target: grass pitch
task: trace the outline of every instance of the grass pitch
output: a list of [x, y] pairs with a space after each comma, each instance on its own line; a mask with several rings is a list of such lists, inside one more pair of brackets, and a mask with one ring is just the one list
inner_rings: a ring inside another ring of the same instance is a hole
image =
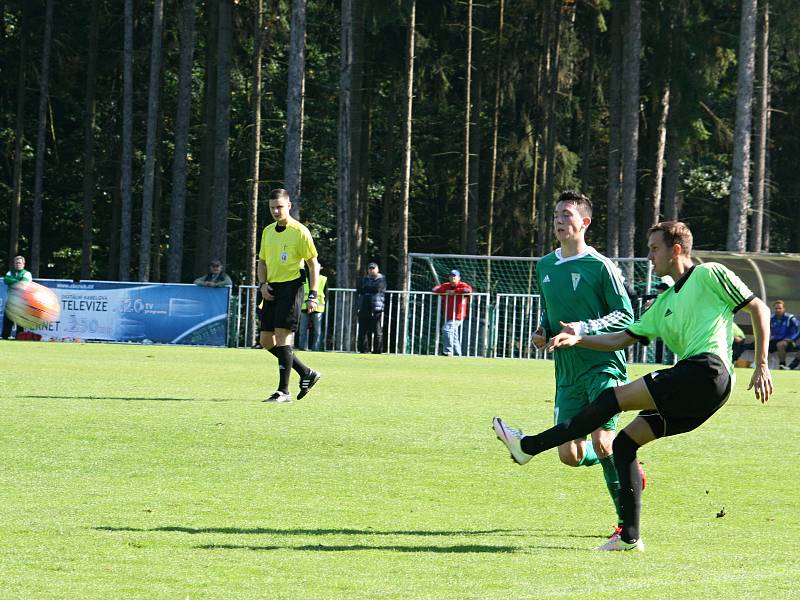
[[739, 371], [737, 388], [725, 408], [702, 428], [690, 434], [656, 442], [639, 453], [650, 476], [641, 520], [646, 553], [592, 553], [615, 523], [600, 467], [569, 469], [551, 451], [520, 468], [512, 463], [489, 427], [495, 413], [531, 433], [552, 423], [553, 364], [542, 362], [304, 353], [302, 358], [325, 375], [308, 397], [289, 406], [260, 403], [276, 386], [275, 359], [264, 351], [169, 347], [0, 342], [2, 432], [0, 441], [0, 597], [185, 598], [548, 598], [603, 597], [772, 598], [797, 596], [799, 510], [797, 443], [800, 432], [800, 372], [774, 372], [778, 393], [763, 407], [745, 390], [751, 372]]

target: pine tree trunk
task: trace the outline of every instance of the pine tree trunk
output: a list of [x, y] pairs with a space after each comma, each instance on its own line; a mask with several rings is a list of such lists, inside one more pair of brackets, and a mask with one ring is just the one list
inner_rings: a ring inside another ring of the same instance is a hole
[[254, 44], [252, 60], [251, 112], [252, 118], [252, 129], [250, 179], [248, 187], [247, 222], [246, 280], [249, 285], [256, 285], [256, 255], [258, 251], [258, 208], [262, 127], [261, 125], [262, 81], [262, 56], [265, 52], [266, 42], [266, 26], [263, 7], [263, 0], [256, 0], [255, 4], [254, 25]]
[[637, 178], [640, 90], [641, 22], [641, 0], [628, 0], [628, 9], [623, 48], [622, 114], [621, 135], [622, 169], [622, 210], [620, 222], [620, 256], [625, 257], [633, 257], [636, 220]]
[[653, 187], [651, 211], [649, 220], [651, 225], [658, 223], [660, 219], [661, 211], [664, 168], [665, 164], [664, 160], [666, 147], [667, 128], [668, 118], [670, 107], [670, 82], [665, 83], [660, 102], [660, 111], [656, 145], [653, 181]]
[[98, 0], [92, 0], [90, 16], [85, 100], [83, 201], [81, 272], [81, 279], [91, 279], [92, 272], [93, 212], [95, 191], [95, 174], [94, 141], [96, 114], [96, 82], [99, 20], [98, 13]]
[[231, 52], [232, 42], [232, 0], [221, 0], [219, 16], [219, 34], [217, 52], [217, 73], [215, 141], [214, 148], [214, 178], [211, 208], [211, 225], [210, 248], [212, 259], [226, 261], [227, 239], [227, 227], [229, 183], [229, 151], [230, 105]]
[[592, 131], [592, 113], [594, 105], [594, 78], [596, 59], [597, 17], [594, 6], [589, 6], [591, 21], [589, 32], [587, 67], [585, 75], [583, 114], [583, 130], [581, 142], [581, 172], [580, 179], [581, 191], [588, 193], [590, 186], [590, 161], [592, 145], [591, 135]]
[[744, 251], [746, 247], [747, 229], [747, 212], [749, 204], [750, 136], [751, 132], [756, 28], [757, 0], [742, 0], [738, 60], [736, 113], [733, 146], [731, 190], [726, 248], [730, 251]]
[[622, 48], [622, 38], [623, 4], [617, 3], [611, 8], [611, 23], [609, 33], [611, 37], [611, 60], [609, 80], [608, 106], [609, 116], [609, 143], [607, 167], [608, 176], [607, 191], [607, 209], [606, 254], [611, 257], [617, 257], [619, 253], [620, 225], [620, 182], [621, 172], [622, 72], [623, 65]]
[[306, 0], [292, 0], [289, 60], [285, 158], [284, 167], [284, 182], [292, 203], [291, 215], [299, 220], [302, 201], [302, 163], [305, 73], [306, 29]]
[[34, 278], [39, 276], [39, 272], [41, 256], [43, 201], [44, 162], [46, 147], [47, 109], [49, 94], [49, 77], [54, 5], [54, 0], [47, 0], [46, 9], [43, 48], [39, 92], [40, 91], [37, 129], [36, 156], [34, 180], [34, 194], [30, 270]]
[[488, 256], [493, 256], [494, 216], [497, 179], [497, 162], [499, 119], [502, 100], [501, 86], [502, 68], [502, 49], [503, 45], [505, 0], [499, 0], [499, 10], [496, 61], [495, 80], [495, 91], [493, 115], [492, 136], [490, 163], [490, 177], [488, 201], [487, 235], [486, 252]]
[[220, 0], [206, 0], [207, 21], [205, 67], [204, 112], [203, 118], [204, 130], [201, 153], [200, 177], [195, 218], [193, 272], [198, 273], [206, 272], [208, 263], [212, 258], [209, 247], [210, 227], [210, 211], [214, 177], [214, 151], [216, 122], [217, 66], [218, 22]]
[[354, 0], [341, 0], [341, 43], [340, 90], [338, 136], [338, 179], [337, 202], [337, 233], [336, 282], [339, 287], [351, 287], [354, 281], [352, 266], [353, 253], [351, 232], [352, 222], [352, 200], [354, 183], [352, 178], [353, 142], [352, 121], [354, 50]]
[[545, 254], [552, 238], [552, 221], [550, 217], [552, 213], [555, 184], [555, 150], [558, 133], [558, 116], [556, 110], [556, 101], [558, 97], [560, 60], [560, 39], [562, 14], [560, 0], [555, 0], [546, 18], [552, 19], [551, 35], [549, 39], [549, 66], [548, 70], [549, 82], [547, 93], [545, 124], [546, 131], [545, 140], [543, 173], [539, 217], [540, 255]]
[[472, 59], [473, 27], [472, 23], [473, 15], [473, 0], [467, 0], [466, 30], [467, 34], [467, 48], [465, 70], [465, 89], [464, 96], [465, 100], [464, 119], [464, 151], [462, 177], [463, 181], [463, 189], [461, 217], [461, 253], [467, 253], [469, 217], [470, 153], [471, 148], [470, 141], [472, 110]]
[[27, 59], [27, 27], [26, 8], [27, 4], [23, 2], [20, 7], [20, 21], [19, 26], [20, 50], [18, 68], [17, 107], [14, 149], [13, 178], [13, 194], [11, 202], [8, 255], [9, 259], [13, 258], [19, 253], [20, 217], [22, 190], [22, 171], [25, 113], [25, 87]]
[[172, 190], [170, 212], [170, 231], [167, 267], [167, 282], [180, 282], [182, 278], [182, 271], [184, 247], [187, 168], [189, 129], [191, 112], [191, 93], [194, 46], [195, 10], [195, 0], [182, 0], [180, 16], [180, 48], [177, 105], [175, 127], [175, 146], [173, 159]]
[[[480, 165], [482, 142], [482, 133], [480, 119], [482, 100], [482, 77], [475, 77], [472, 87], [472, 112], [470, 140], [469, 197], [469, 204], [467, 224], [467, 238], [466, 253], [472, 255], [477, 254], [477, 248], [478, 232], [482, 225], [479, 221], [480, 197]], [[472, 68], [475, 73], [482, 73], [482, 29], [477, 25], [473, 34], [473, 55]]]
[[146, 133], [146, 141], [141, 218], [139, 264], [139, 281], [148, 282], [150, 278], [154, 183], [156, 164], [156, 146], [157, 120], [159, 113], [161, 62], [161, 50], [163, 19], [163, 0], [154, 0], [153, 9], [150, 61], [148, 105]]
[[674, 221], [679, 219], [680, 209], [679, 193], [680, 177], [680, 164], [681, 154], [680, 137], [673, 119], [675, 108], [674, 103], [668, 119], [665, 154], [664, 182], [662, 195], [664, 204], [664, 219]]
[[123, 115], [120, 186], [121, 194], [120, 219], [119, 264], [119, 280], [124, 281], [129, 281], [132, 249], [132, 180], [133, 146], [132, 128], [133, 124], [133, 29], [134, 25], [133, 12], [133, 0], [125, 0], [124, 15], [123, 85]]
[[398, 277], [397, 288], [402, 289], [407, 289], [408, 273], [408, 236], [410, 200], [411, 159], [414, 80], [415, 54], [416, 15], [416, 0], [411, 0], [406, 42], [406, 76], [405, 99], [405, 112], [403, 126], [403, 144], [402, 191], [400, 211], [401, 217], [398, 253]]
[[766, 154], [769, 131], [767, 127], [769, 107], [768, 101], [769, 95], [769, 0], [763, 0], [758, 60], [759, 74], [758, 102], [756, 111], [757, 119], [756, 144], [754, 160], [753, 193], [753, 208], [751, 234], [749, 241], [749, 251], [754, 252], [762, 251], [764, 212], [764, 196], [766, 184]]

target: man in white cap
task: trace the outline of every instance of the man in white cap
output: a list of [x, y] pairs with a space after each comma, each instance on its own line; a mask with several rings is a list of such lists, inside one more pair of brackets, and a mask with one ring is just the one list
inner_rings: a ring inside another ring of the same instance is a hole
[[462, 356], [461, 337], [461, 331], [463, 322], [467, 315], [468, 303], [468, 298], [472, 291], [472, 287], [467, 283], [461, 280], [461, 274], [459, 270], [453, 268], [448, 275], [448, 281], [433, 287], [433, 293], [444, 296], [443, 301], [445, 320], [445, 324], [442, 331], [444, 338], [444, 353], [448, 356]]

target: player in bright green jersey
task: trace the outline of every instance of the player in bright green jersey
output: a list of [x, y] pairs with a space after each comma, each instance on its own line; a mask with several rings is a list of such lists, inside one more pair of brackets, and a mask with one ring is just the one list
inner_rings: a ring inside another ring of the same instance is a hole
[[620, 411], [639, 410], [639, 414], [615, 439], [613, 446], [616, 467], [620, 476], [620, 499], [624, 524], [622, 531], [596, 550], [644, 550], [640, 533], [641, 489], [636, 456], [640, 447], [658, 438], [686, 433], [702, 425], [727, 401], [734, 383], [731, 355], [733, 314], [743, 308], [751, 317], [755, 340], [755, 367], [748, 389], [754, 389], [755, 397], [765, 404], [774, 391], [767, 363], [767, 345], [769, 338], [769, 308], [733, 273], [721, 264], [711, 263], [694, 266], [691, 259], [692, 235], [686, 224], [672, 221], [653, 226], [648, 233], [649, 257], [658, 276], [670, 275], [677, 283], [660, 295], [639, 321], [625, 331], [603, 335], [587, 336], [561, 332], [550, 341], [549, 348], [558, 351], [577, 345], [604, 352], [628, 346], [639, 340], [646, 342], [658, 336], [677, 354], [679, 360], [674, 367], [653, 372], [628, 384], [603, 391], [595, 401], [572, 419], [537, 435], [527, 436], [494, 418], [495, 430], [518, 464], [524, 464], [537, 454], [591, 431]]
[[[563, 330], [589, 335], [622, 331], [633, 322], [633, 311], [619, 271], [612, 262], [586, 243], [585, 236], [592, 219], [592, 205], [587, 196], [575, 191], [564, 191], [554, 209], [554, 233], [561, 246], [540, 260], [535, 271], [543, 305], [541, 324], [534, 337], [534, 343], [542, 349], [548, 338]], [[604, 390], [627, 382], [624, 351], [595, 352], [576, 346], [554, 354], [556, 385], [556, 394], [554, 406], [554, 422], [558, 424], [571, 419], [594, 400]], [[622, 528], [618, 501], [619, 481], [612, 455], [612, 446], [617, 419], [614, 415], [593, 431], [589, 443], [583, 435], [559, 445], [558, 452], [561, 462], [572, 467], [601, 464], [606, 484], [617, 513], [616, 533]]]

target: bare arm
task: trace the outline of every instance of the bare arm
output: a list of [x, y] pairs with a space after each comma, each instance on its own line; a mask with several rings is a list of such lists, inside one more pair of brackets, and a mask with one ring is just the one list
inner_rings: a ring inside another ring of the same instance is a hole
[[257, 278], [262, 296], [266, 300], [272, 300], [273, 297], [269, 290], [267, 282], [267, 268], [266, 263], [262, 260], [258, 258], [257, 265]]
[[[600, 351], [613, 351], [628, 347], [636, 342], [636, 339], [624, 331], [607, 334], [584, 336], [580, 336], [563, 332], [555, 336], [551, 339], [548, 347], [548, 351], [552, 351], [558, 348], [569, 347], [577, 345], [589, 349]], [[561, 323], [562, 327], [567, 324]]]
[[765, 404], [773, 392], [773, 384], [768, 366], [768, 343], [770, 335], [770, 309], [757, 297], [751, 300], [743, 309], [751, 318], [755, 342], [754, 359], [754, 370], [748, 390], [754, 389], [755, 397]]
[[[316, 294], [318, 291], [320, 265], [317, 257], [316, 256], [306, 260], [306, 263], [308, 268], [309, 286], [309, 291]], [[308, 311], [312, 313], [318, 302], [316, 297], [309, 297], [307, 300]]]

